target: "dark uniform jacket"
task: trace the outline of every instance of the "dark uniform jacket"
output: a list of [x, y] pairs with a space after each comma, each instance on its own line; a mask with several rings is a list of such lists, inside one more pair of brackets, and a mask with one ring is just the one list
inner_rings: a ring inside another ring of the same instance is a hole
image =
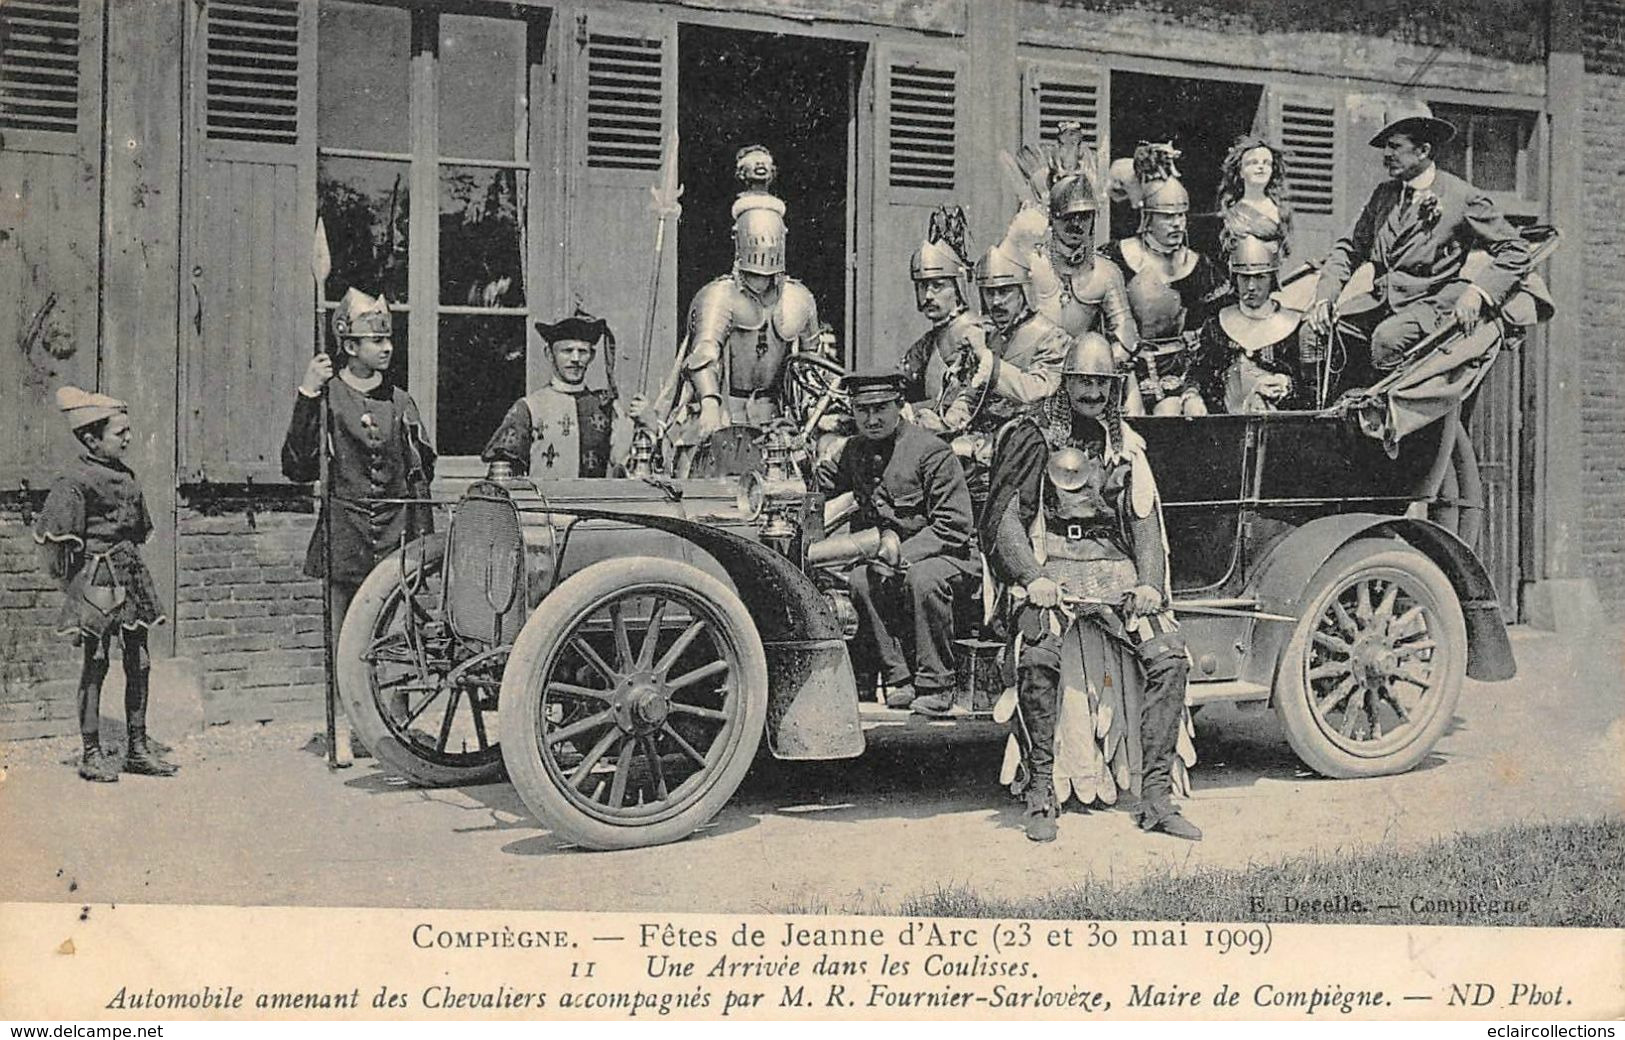
[[57, 630], [99, 638], [119, 625], [130, 628], [155, 625], [165, 619], [164, 609], [151, 574], [136, 549], [152, 534], [153, 524], [134, 473], [122, 463], [85, 453], [56, 480], [35, 522], [35, 535], [51, 575], [61, 581], [67, 594], [57, 620]]
[[961, 465], [945, 441], [905, 420], [890, 439], [875, 442], [858, 435], [848, 441], [835, 465], [825, 470], [825, 491], [832, 495], [853, 491], [859, 507], [851, 528], [854, 532], [876, 527], [896, 531], [901, 540], [901, 560], [910, 564], [935, 556], [969, 557], [974, 535], [972, 504]]
[[1375, 294], [1394, 310], [1435, 294], [1459, 279], [1469, 251], [1477, 245], [1489, 252], [1492, 261], [1473, 281], [1493, 305], [1500, 305], [1529, 268], [1529, 254], [1523, 239], [1487, 196], [1457, 176], [1435, 168], [1432, 185], [1414, 190], [1392, 178], [1375, 188], [1352, 230], [1335, 244], [1321, 271], [1316, 294], [1320, 300], [1335, 300], [1355, 268], [1365, 261], [1373, 262], [1376, 272]]
[[[433, 531], [432, 507], [376, 499], [428, 498], [436, 456], [426, 439], [417, 406], [406, 392], [386, 382], [363, 394], [336, 376], [326, 384], [332, 412], [332, 454], [330, 464], [333, 540], [331, 581], [358, 586], [382, 558], [398, 546]], [[292, 481], [307, 482], [319, 479], [320, 399], [298, 393], [281, 454], [283, 474]], [[307, 550], [305, 573], [312, 577], [324, 577], [323, 522], [319, 519]]]

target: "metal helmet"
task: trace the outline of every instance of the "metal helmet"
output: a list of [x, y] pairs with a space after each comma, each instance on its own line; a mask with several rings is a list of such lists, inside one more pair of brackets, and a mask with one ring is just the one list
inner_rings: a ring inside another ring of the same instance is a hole
[[735, 220], [734, 233], [736, 268], [741, 272], [768, 275], [784, 274], [787, 231], [782, 216], [770, 207], [753, 207], [741, 211]]
[[1052, 217], [1061, 217], [1072, 213], [1093, 212], [1100, 207], [1093, 182], [1086, 175], [1074, 174], [1061, 179], [1050, 189], [1049, 208]]
[[1229, 268], [1232, 274], [1264, 274], [1279, 270], [1279, 250], [1277, 244], [1249, 235], [1238, 236], [1230, 248], [1229, 258]]
[[980, 288], [988, 288], [1017, 285], [1030, 289], [1031, 279], [1031, 268], [1013, 251], [1000, 244], [989, 248], [976, 263], [974, 273], [975, 283]]
[[1181, 181], [1176, 178], [1168, 178], [1147, 185], [1143, 194], [1141, 204], [1141, 213], [1183, 214], [1189, 211], [1189, 195]]
[[372, 297], [352, 286], [335, 308], [332, 319], [332, 326], [335, 335], [340, 338], [362, 338], [389, 337], [392, 332], [392, 317], [387, 299], [382, 296]]
[[945, 241], [923, 241], [910, 258], [910, 278], [915, 282], [944, 278], [952, 279], [961, 301], [965, 304], [969, 302], [968, 284], [969, 272], [963, 259]]
[[1062, 375], [1080, 375], [1122, 378], [1124, 374], [1117, 369], [1110, 342], [1100, 332], [1088, 331], [1073, 340], [1063, 364]]

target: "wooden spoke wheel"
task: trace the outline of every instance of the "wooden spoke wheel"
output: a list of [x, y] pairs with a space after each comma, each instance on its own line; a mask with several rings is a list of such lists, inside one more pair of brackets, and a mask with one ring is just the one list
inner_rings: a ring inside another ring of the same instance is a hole
[[415, 783], [428, 787], [494, 782], [502, 777], [502, 758], [496, 742], [496, 705], [505, 651], [457, 647], [440, 615], [440, 580], [444, 562], [444, 539], [432, 536], [406, 545], [404, 570], [400, 550], [385, 558], [364, 581], [350, 605], [335, 653], [340, 695], [355, 733], [384, 766]]
[[611, 849], [661, 844], [681, 839], [709, 820], [729, 800], [752, 762], [766, 721], [767, 661], [748, 611], [728, 587], [688, 564], [663, 558], [637, 557], [601, 561], [575, 574], [548, 595], [516, 640], [503, 681], [501, 745], [510, 776], [526, 805], [557, 835], [588, 848]]
[[1326, 776], [1344, 778], [1391, 774], [1411, 769], [1430, 752], [1454, 714], [1465, 674], [1466, 629], [1458, 599], [1446, 575], [1426, 556], [1402, 542], [1363, 538], [1342, 548], [1319, 570], [1304, 600], [1305, 608], [1278, 666], [1274, 701], [1290, 743], [1304, 763]]

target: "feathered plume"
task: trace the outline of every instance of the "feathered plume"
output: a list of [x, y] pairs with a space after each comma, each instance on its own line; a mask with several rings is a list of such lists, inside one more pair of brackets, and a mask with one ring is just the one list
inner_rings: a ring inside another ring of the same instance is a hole
[[1068, 121], [1060, 124], [1056, 140], [1036, 146], [1028, 144], [1021, 146], [1014, 156], [1001, 150], [1000, 163], [1021, 203], [1047, 207], [1051, 189], [1063, 179], [1082, 175], [1092, 187], [1097, 179], [1096, 157], [1088, 144], [1081, 123]]
[[949, 246], [968, 266], [970, 262], [967, 222], [963, 209], [957, 205], [949, 206], [945, 205], [936, 207], [929, 218], [927, 241], [935, 243], [940, 242]]

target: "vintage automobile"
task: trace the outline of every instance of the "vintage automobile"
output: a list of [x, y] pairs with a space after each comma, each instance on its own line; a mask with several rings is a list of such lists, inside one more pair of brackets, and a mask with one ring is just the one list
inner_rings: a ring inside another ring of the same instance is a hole
[[[509, 777], [526, 805], [558, 836], [591, 849], [618, 849], [680, 840], [708, 821], [733, 795], [763, 743], [779, 759], [844, 759], [865, 750], [864, 725], [899, 714], [859, 699], [846, 645], [857, 621], [842, 584], [815, 561], [829, 556], [823, 497], [808, 488], [792, 454], [811, 422], [768, 431], [758, 465], [742, 476], [532, 481], [497, 468], [459, 495], [446, 533], [404, 546], [370, 575], [353, 601], [337, 650], [340, 692], [356, 731], [385, 765], [420, 785], [468, 784]], [[1465, 678], [1509, 679], [1516, 667], [1492, 582], [1468, 545], [1429, 515], [1458, 456], [1456, 410], [1448, 410], [1395, 437], [1385, 435], [1395, 403], [1379, 394], [1317, 412], [1137, 419], [1163, 494], [1178, 610], [1193, 658], [1189, 700], [1272, 703], [1296, 754], [1326, 777], [1364, 777], [1407, 771], [1425, 758], [1450, 722]], [[994, 643], [966, 636], [961, 701], [971, 721], [987, 719]], [[1517, 331], [1492, 322], [1471, 350], [1456, 342], [1443, 350], [1480, 369]], [[835, 392], [816, 360], [792, 367], [827, 405]], [[1432, 351], [1410, 370], [1450, 382], [1462, 364], [1441, 367]], [[1475, 370], [1450, 385], [1467, 393], [1483, 374]]]

